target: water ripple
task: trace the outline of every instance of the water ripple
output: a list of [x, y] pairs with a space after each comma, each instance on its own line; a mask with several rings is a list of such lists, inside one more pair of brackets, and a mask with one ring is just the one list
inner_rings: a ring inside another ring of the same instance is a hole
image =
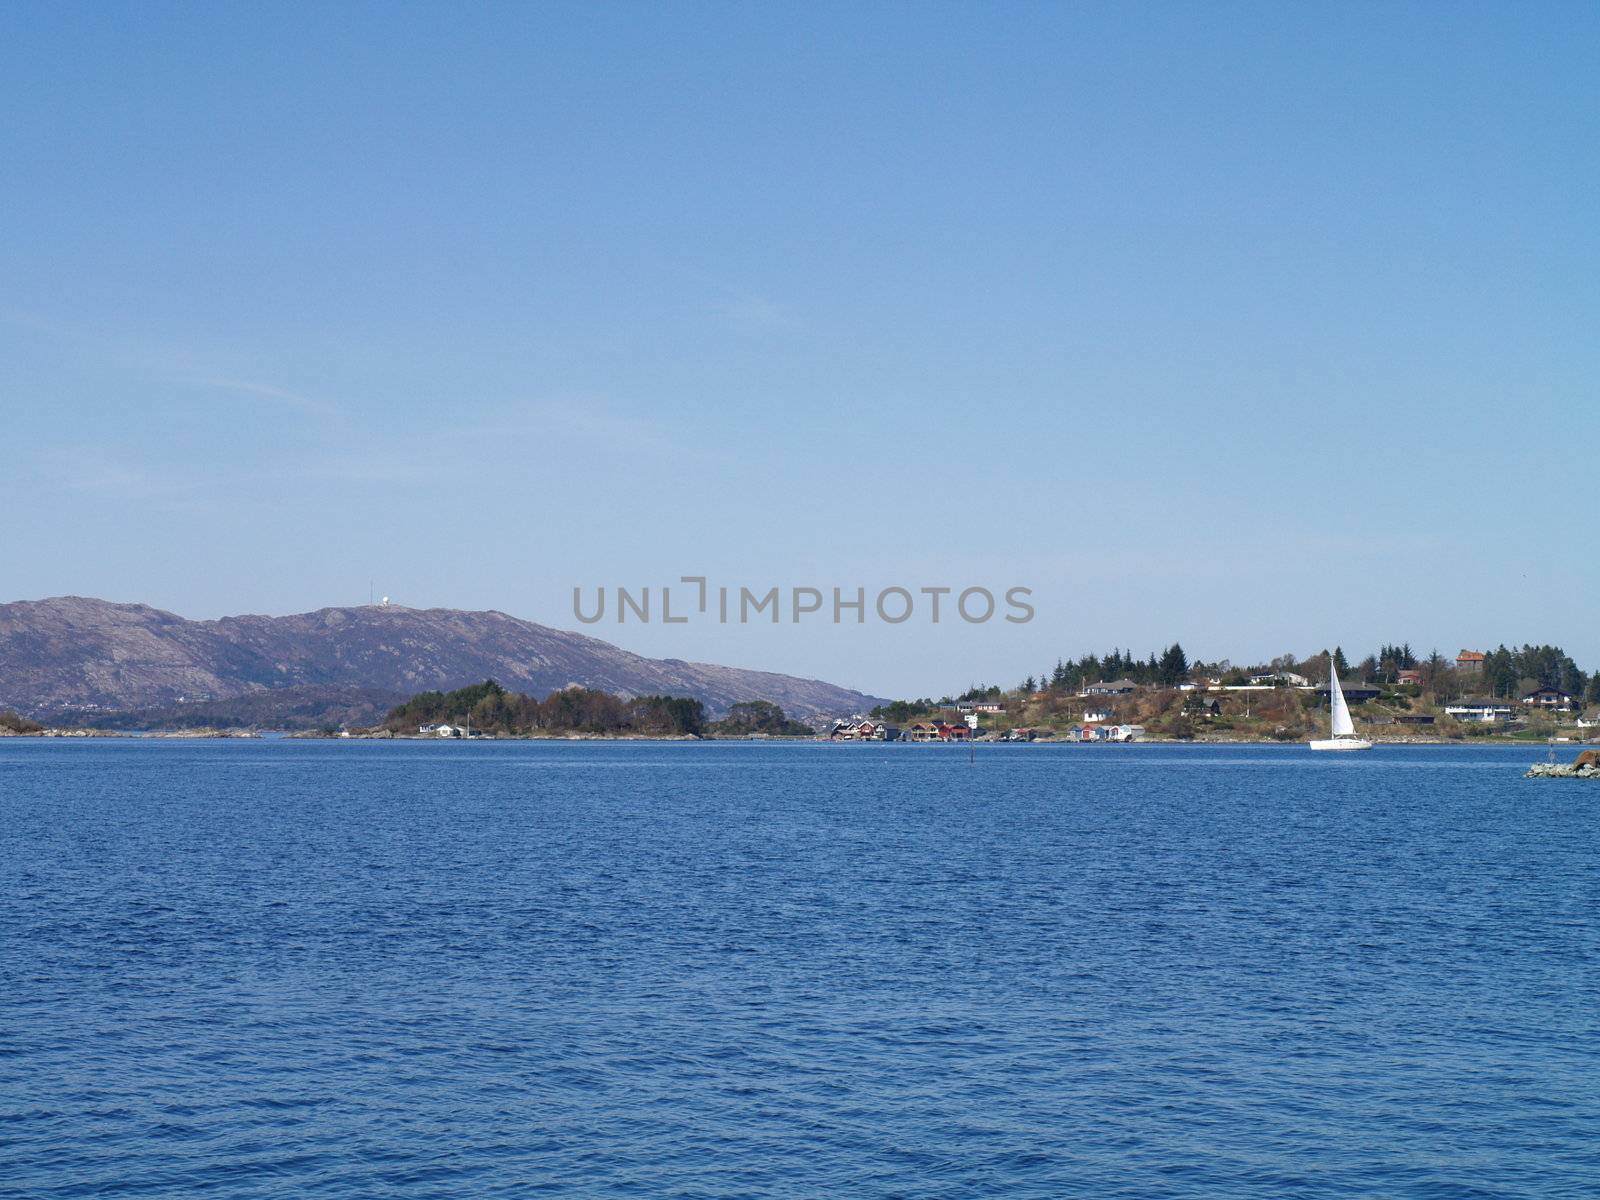
[[1578, 786], [1522, 781], [1526, 750], [1389, 747], [1338, 765], [1292, 748], [986, 747], [976, 761], [923, 746], [0, 743], [0, 1172], [0, 1196], [183, 1196], [1040, 1197], [1574, 1197], [1600, 1194], [1600, 868], [1593, 799]]

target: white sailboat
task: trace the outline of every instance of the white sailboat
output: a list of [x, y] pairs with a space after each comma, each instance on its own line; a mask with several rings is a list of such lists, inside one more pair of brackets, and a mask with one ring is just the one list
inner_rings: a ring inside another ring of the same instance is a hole
[[1373, 745], [1369, 741], [1356, 737], [1354, 726], [1333, 662], [1330, 658], [1331, 735], [1329, 739], [1313, 740], [1309, 742], [1310, 749], [1318, 751], [1345, 751], [1370, 749]]

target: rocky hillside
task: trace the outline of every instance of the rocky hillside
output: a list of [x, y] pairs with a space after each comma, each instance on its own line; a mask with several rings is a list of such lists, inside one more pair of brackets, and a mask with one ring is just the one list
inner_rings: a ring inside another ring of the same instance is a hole
[[369, 727], [380, 723], [389, 711], [410, 697], [380, 689], [311, 685], [263, 689], [236, 696], [209, 700], [193, 699], [156, 707], [109, 710], [99, 708], [53, 713], [51, 723], [62, 727], [125, 731], [166, 731], [205, 728], [224, 730], [257, 728], [292, 731]]
[[75, 711], [122, 711], [217, 701], [291, 688], [300, 702], [317, 689], [363, 689], [397, 697], [494, 678], [508, 688], [541, 696], [573, 683], [628, 695], [663, 693], [699, 697], [715, 715], [742, 700], [767, 699], [802, 717], [866, 710], [877, 698], [817, 680], [689, 662], [643, 658], [591, 637], [546, 627], [501, 613], [372, 606], [328, 609], [286, 617], [245, 616], [194, 622], [147, 606], [73, 597], [0, 605], [0, 707], [42, 716]]

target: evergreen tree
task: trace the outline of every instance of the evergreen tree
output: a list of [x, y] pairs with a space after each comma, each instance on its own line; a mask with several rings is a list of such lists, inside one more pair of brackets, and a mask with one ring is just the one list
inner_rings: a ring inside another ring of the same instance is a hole
[[1486, 654], [1482, 670], [1482, 677], [1492, 698], [1509, 698], [1515, 693], [1521, 676], [1516, 658], [1502, 643], [1497, 649]]

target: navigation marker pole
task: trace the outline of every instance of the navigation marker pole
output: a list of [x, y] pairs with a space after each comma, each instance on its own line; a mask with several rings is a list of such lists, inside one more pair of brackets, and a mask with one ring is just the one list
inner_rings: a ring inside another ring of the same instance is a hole
[[966, 722], [969, 728], [969, 765], [975, 765], [975, 737], [978, 725], [978, 716], [975, 711], [966, 715]]

